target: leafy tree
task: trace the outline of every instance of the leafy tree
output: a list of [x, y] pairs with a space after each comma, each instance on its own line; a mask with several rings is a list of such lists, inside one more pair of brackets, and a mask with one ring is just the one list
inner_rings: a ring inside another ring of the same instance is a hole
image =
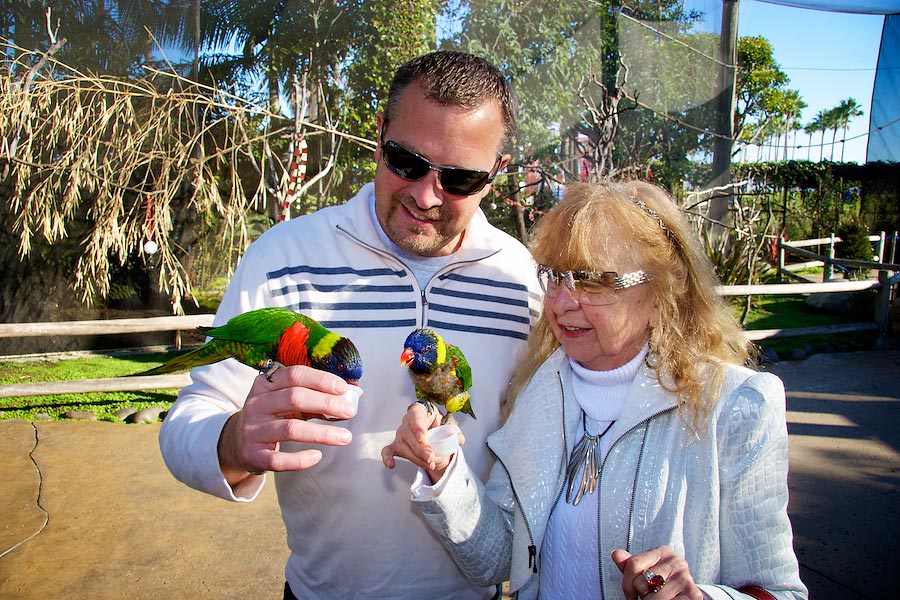
[[[270, 112], [284, 114], [333, 130], [339, 130], [366, 140], [375, 140], [374, 117], [379, 101], [385, 98], [391, 74], [403, 62], [434, 47], [435, 14], [438, 6], [437, 0], [392, 0], [383, 2], [279, 0], [232, 0], [228, 2], [209, 2], [211, 18], [204, 31], [205, 69], [218, 81], [231, 82], [243, 97], [266, 99]], [[331, 196], [343, 199], [366, 178], [366, 170], [359, 174], [359, 164], [369, 156], [372, 146], [364, 143], [346, 147], [343, 140], [312, 130], [307, 132], [309, 146], [308, 179], [329, 169], [334, 176], [319, 180], [317, 200], [302, 210], [321, 208]], [[274, 164], [266, 170], [271, 197], [275, 194], [283, 170]], [[230, 46], [237, 46], [238, 52], [228, 54], [222, 50]], [[291, 106], [282, 106], [282, 99], [292, 97]], [[275, 153], [285, 153], [282, 145], [271, 150]]]
[[777, 116], [784, 114], [786, 109], [793, 108], [785, 105], [789, 96], [785, 86], [789, 83], [789, 79], [774, 59], [771, 43], [765, 37], [740, 37], [737, 43], [737, 66], [736, 101], [734, 117], [734, 130], [736, 138], [750, 143], [758, 143], [766, 137], [777, 121]]
[[[711, 87], [711, 71], [700, 73], [696, 58], [715, 46], [715, 36], [693, 33], [694, 13], [685, 13], [680, 2], [634, 2], [625, 7], [618, 1], [497, 1], [455, 2], [458, 27], [450, 43], [489, 59], [507, 71], [520, 97], [521, 123], [518, 149], [528, 172], [514, 175], [520, 179], [510, 187], [511, 194], [522, 193], [514, 202], [521, 205], [540, 186], [546, 187], [554, 180], [644, 175], [648, 173], [677, 189], [686, 172], [691, 170], [687, 156], [702, 145], [704, 128], [690, 125], [690, 120], [702, 121], [709, 108], [692, 100], [714, 96], [710, 91], [685, 90], [686, 85]], [[660, 42], [666, 42], [666, 51], [660, 51]]]

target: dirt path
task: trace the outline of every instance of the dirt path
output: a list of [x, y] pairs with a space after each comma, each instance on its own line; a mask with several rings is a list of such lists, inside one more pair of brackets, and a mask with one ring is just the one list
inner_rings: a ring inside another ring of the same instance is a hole
[[[280, 597], [287, 549], [273, 485], [267, 486], [260, 498], [251, 504], [226, 502], [189, 489], [172, 478], [161, 459], [157, 443], [159, 425], [133, 425], [87, 422], [36, 423], [38, 442], [33, 458], [40, 468], [40, 477], [28, 455], [34, 446], [35, 429], [25, 421], [0, 421], [0, 488], [6, 506], [0, 528], [0, 553], [39, 530], [47, 512], [50, 520], [38, 534], [0, 559], [0, 596], [4, 598], [271, 598]], [[34, 502], [39, 485], [41, 510]]]

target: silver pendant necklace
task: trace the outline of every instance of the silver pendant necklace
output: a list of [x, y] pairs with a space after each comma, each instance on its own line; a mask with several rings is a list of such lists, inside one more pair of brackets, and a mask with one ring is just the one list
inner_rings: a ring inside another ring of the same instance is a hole
[[[566, 470], [567, 485], [566, 496], [566, 501], [574, 506], [578, 504], [585, 492], [592, 494], [595, 490], [602, 464], [602, 452], [599, 447], [599, 441], [609, 430], [616, 421], [612, 421], [599, 435], [589, 435], [586, 425], [586, 415], [582, 411], [584, 433], [581, 439], [573, 448]], [[579, 488], [572, 500], [572, 494], [574, 490], [576, 477], [580, 471], [582, 475]]]

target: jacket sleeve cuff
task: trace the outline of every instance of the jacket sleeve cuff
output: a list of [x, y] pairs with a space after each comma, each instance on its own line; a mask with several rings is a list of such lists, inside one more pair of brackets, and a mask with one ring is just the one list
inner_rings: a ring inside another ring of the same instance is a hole
[[446, 482], [453, 477], [453, 472], [457, 470], [456, 466], [459, 461], [458, 457], [462, 454], [462, 449], [456, 452], [447, 468], [438, 482], [431, 483], [430, 476], [426, 470], [420, 467], [417, 471], [414, 481], [410, 488], [411, 492], [411, 500], [416, 501], [423, 501], [433, 499], [440, 495], [443, 490], [446, 486]]
[[216, 412], [195, 420], [190, 425], [190, 435], [183, 435], [179, 441], [184, 444], [179, 452], [166, 452], [166, 442], [172, 443], [171, 436], [166, 435], [166, 430], [185, 426], [174, 414], [171, 422], [165, 423], [160, 436], [160, 441], [166, 463], [175, 477], [190, 487], [226, 500], [241, 502], [248, 502], [255, 499], [264, 485], [265, 475], [248, 477], [242, 481], [233, 489], [227, 482], [219, 464], [218, 451], [218, 442], [222, 429], [232, 413], [224, 412]]

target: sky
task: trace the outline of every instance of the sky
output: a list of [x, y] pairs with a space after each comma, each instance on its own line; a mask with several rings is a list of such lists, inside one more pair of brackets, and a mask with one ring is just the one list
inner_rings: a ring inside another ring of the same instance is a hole
[[[761, 36], [771, 41], [775, 60], [790, 79], [787, 88], [797, 90], [808, 106], [803, 112], [802, 123], [807, 125], [819, 111], [833, 108], [851, 96], [861, 105], [864, 114], [851, 121], [844, 150], [844, 160], [865, 163], [870, 106], [884, 17], [880, 15], [853, 14], [794, 8], [753, 0], [739, 0], [738, 34], [742, 37]], [[796, 143], [805, 147], [795, 150], [794, 159], [807, 159], [807, 136], [801, 132]], [[820, 134], [813, 135], [812, 161], [819, 159], [818, 143]], [[831, 135], [826, 133], [825, 159], [831, 158], [828, 144]], [[834, 159], [840, 160], [841, 146], [836, 144]]]

